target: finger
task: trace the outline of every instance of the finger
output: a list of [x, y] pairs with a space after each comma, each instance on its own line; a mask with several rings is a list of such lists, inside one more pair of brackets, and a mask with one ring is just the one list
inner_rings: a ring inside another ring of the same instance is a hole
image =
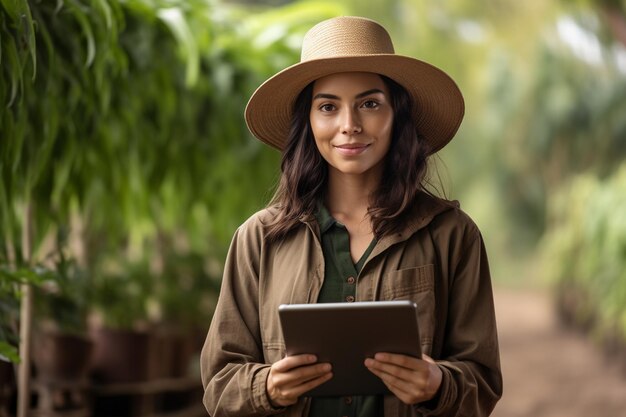
[[370, 359], [368, 360], [366, 365], [370, 371], [387, 383], [388, 385], [396, 387], [406, 392], [413, 393], [416, 395], [421, 395], [428, 386], [429, 373], [419, 370], [411, 370], [398, 366], [385, 363]]
[[[366, 366], [385, 383], [389, 389], [407, 404], [411, 404], [432, 398], [438, 390], [441, 384], [442, 376], [442, 372], [434, 360], [427, 355], [423, 355], [423, 360], [400, 355], [382, 353], [375, 355], [376, 359], [366, 359]], [[386, 360], [391, 362], [383, 362], [378, 359]], [[414, 368], [407, 368], [403, 366], [409, 366]]]
[[394, 378], [389, 380], [395, 381], [396, 379], [406, 383], [420, 383], [425, 381], [425, 377], [422, 369], [416, 369], [377, 360], [371, 359], [367, 359], [365, 365], [371, 370], [376, 370], [380, 373], [386, 374]]
[[295, 397], [299, 397], [303, 394], [330, 380], [333, 376], [332, 371], [324, 374], [313, 379], [307, 381], [295, 387], [291, 390], [291, 394], [295, 396]]
[[305, 383], [311, 380], [327, 374], [331, 372], [332, 366], [328, 363], [322, 363], [306, 366], [301, 367], [291, 372], [294, 378], [293, 380], [300, 384]]
[[282, 389], [285, 389], [289, 387], [294, 387], [319, 377], [330, 372], [332, 368], [329, 363], [318, 363], [320, 364], [306, 365], [290, 369], [284, 372], [273, 372], [273, 381], [276, 386]]
[[332, 374], [328, 373], [307, 382], [303, 384], [285, 389], [279, 391], [278, 395], [278, 399], [272, 402], [278, 405], [285, 406], [293, 404], [297, 402], [299, 397], [305, 393], [326, 382], [332, 378]]
[[406, 355], [381, 352], [376, 354], [374, 357], [377, 361], [393, 364], [405, 368], [418, 370], [424, 367], [424, 361], [418, 358]]
[[425, 395], [424, 387], [420, 384], [415, 384], [414, 382], [400, 378], [392, 374], [387, 373], [374, 368], [370, 368], [370, 371], [375, 375], [380, 378], [387, 388], [397, 397], [406, 404], [414, 404], [423, 400]]
[[[332, 378], [331, 368], [330, 364], [319, 364], [308, 368], [317, 368], [315, 374], [306, 373], [302, 374], [301, 369], [284, 373], [273, 374], [271, 369], [268, 378], [267, 392], [272, 403], [278, 406], [286, 406], [297, 402], [299, 396]], [[295, 373], [299, 373], [299, 376], [294, 376]]]
[[411, 380], [400, 376], [396, 373], [389, 370], [388, 366], [379, 366], [367, 368], [387, 384], [398, 387], [411, 383]]
[[317, 359], [315, 355], [307, 354], [288, 356], [278, 361], [271, 366], [278, 371], [282, 372], [286, 372], [294, 368], [315, 363]]
[[423, 395], [423, 391], [410, 386], [391, 375], [379, 371], [374, 369], [370, 369], [371, 372], [380, 378], [387, 388], [399, 399], [406, 404], [414, 404], [420, 401]]

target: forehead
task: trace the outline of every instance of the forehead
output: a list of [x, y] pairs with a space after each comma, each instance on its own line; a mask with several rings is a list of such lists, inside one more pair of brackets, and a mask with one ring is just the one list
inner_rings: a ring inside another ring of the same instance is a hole
[[355, 94], [374, 89], [378, 89], [382, 91], [386, 94], [388, 93], [386, 85], [380, 75], [374, 73], [364, 72], [344, 72], [329, 75], [318, 79], [314, 82], [313, 90], [313, 94], [322, 93], [336, 94], [338, 95], [355, 93]]

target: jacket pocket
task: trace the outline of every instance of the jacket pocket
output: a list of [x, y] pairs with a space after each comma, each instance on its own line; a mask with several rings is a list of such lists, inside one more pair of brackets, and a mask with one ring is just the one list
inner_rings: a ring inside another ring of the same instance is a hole
[[427, 265], [390, 272], [385, 277], [382, 284], [381, 293], [382, 300], [409, 300], [413, 301], [417, 304], [418, 312], [418, 320], [421, 345], [423, 353], [430, 354], [433, 340], [435, 321], [434, 267], [433, 264]]

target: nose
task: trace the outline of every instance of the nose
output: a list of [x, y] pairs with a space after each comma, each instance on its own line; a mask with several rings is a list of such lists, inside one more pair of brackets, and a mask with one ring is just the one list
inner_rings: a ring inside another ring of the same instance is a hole
[[341, 121], [341, 133], [345, 135], [351, 135], [359, 133], [362, 131], [361, 121], [357, 113], [354, 109], [347, 109], [342, 113], [344, 113]]

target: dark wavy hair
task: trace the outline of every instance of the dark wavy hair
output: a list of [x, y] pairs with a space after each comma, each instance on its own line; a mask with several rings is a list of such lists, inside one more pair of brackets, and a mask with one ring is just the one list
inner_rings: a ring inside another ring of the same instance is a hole
[[[379, 187], [371, 197], [371, 203], [368, 209], [372, 224], [372, 228], [377, 239], [401, 229], [417, 195], [422, 191], [426, 191], [428, 166], [427, 161], [430, 151], [428, 144], [419, 134], [412, 118], [412, 110], [413, 102], [408, 92], [400, 85], [390, 78], [380, 75], [389, 91], [394, 115], [392, 138]], [[267, 238], [273, 241], [286, 235], [300, 224], [302, 219], [310, 219], [316, 213], [318, 201], [323, 200], [327, 189], [328, 165], [317, 149], [309, 119], [312, 99], [313, 83], [310, 83], [299, 95], [294, 105], [292, 119], [287, 142], [282, 156], [280, 181], [272, 203], [279, 211], [277, 218], [269, 227]]]

